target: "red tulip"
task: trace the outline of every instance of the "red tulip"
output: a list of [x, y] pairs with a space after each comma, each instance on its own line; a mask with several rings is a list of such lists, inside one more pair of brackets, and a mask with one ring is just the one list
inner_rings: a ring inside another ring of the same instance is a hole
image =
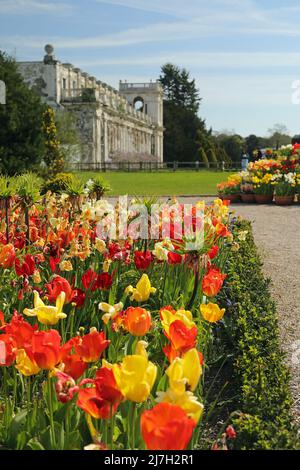
[[35, 270], [35, 263], [33, 255], [27, 254], [24, 259], [22, 265], [20, 259], [16, 259], [15, 264], [15, 269], [17, 276], [23, 276], [21, 275], [28, 276], [33, 275]]
[[73, 291], [68, 281], [64, 278], [60, 276], [55, 276], [50, 283], [46, 284], [45, 285], [46, 288], [48, 292], [47, 297], [50, 302], [55, 303], [57, 298], [61, 292], [65, 292], [66, 296], [65, 297], [65, 302], [66, 304], [70, 303], [73, 299]]
[[210, 250], [208, 253], [209, 258], [212, 259], [213, 259], [218, 255], [219, 251], [219, 247], [216, 245], [214, 245]]
[[86, 384], [92, 384], [92, 387], [88, 388], [81, 388], [79, 391], [77, 405], [87, 413], [97, 419], [109, 419], [113, 413], [115, 414], [120, 403], [123, 399], [123, 396], [117, 387], [114, 375], [112, 370], [104, 367], [103, 367], [97, 371], [96, 379], [84, 379], [80, 385], [82, 386]]
[[108, 273], [105, 272], [98, 275], [97, 278], [96, 284], [98, 288], [99, 288], [102, 290], [108, 290], [111, 288], [113, 280], [112, 276]]
[[112, 370], [105, 367], [101, 367], [96, 373], [95, 385], [98, 393], [104, 400], [108, 402], [113, 406], [119, 406], [120, 402], [123, 400], [123, 396], [119, 389], [117, 388], [117, 384]]
[[83, 287], [87, 290], [95, 291], [97, 288], [97, 273], [91, 269], [88, 269], [82, 276], [82, 281]]
[[144, 411], [141, 416], [141, 431], [148, 450], [182, 450], [186, 449], [192, 436], [196, 423], [178, 406], [167, 403], [160, 403], [150, 410]]
[[151, 252], [149, 251], [135, 251], [134, 254], [134, 261], [135, 265], [138, 270], [147, 270], [153, 260], [153, 256]]
[[76, 304], [76, 306], [80, 308], [81, 307], [83, 306], [85, 301], [86, 295], [83, 290], [78, 288], [73, 290], [73, 295], [72, 302]]
[[98, 361], [102, 353], [109, 345], [110, 341], [106, 340], [105, 334], [102, 332], [99, 333], [95, 328], [91, 328], [90, 333], [86, 335], [79, 339], [78, 344], [75, 344], [75, 350], [77, 354], [81, 357], [83, 361], [88, 363], [90, 362], [94, 362]]
[[22, 349], [27, 343], [27, 345], [31, 343], [32, 336], [37, 329], [37, 326], [33, 327], [29, 323], [25, 321], [23, 316], [19, 314], [15, 311], [9, 324], [5, 324], [2, 328], [5, 332], [13, 337], [17, 345], [17, 349]]
[[183, 258], [182, 257], [180, 254], [172, 252], [168, 252], [168, 263], [171, 264], [175, 265], [176, 264], [181, 264]]
[[91, 416], [96, 419], [109, 419], [111, 412], [111, 407], [110, 403], [106, 401], [99, 395], [95, 386], [94, 387], [79, 389], [78, 396], [77, 405], [83, 410]]
[[47, 331], [35, 331], [32, 337], [31, 343], [30, 347], [25, 345], [25, 350], [29, 357], [35, 361], [38, 366], [42, 369], [51, 370], [59, 363], [60, 359], [60, 344], [61, 338], [59, 333], [55, 330], [52, 329]]
[[223, 286], [224, 279], [226, 278], [226, 275], [223, 275], [219, 269], [212, 266], [204, 277], [202, 283], [202, 289], [204, 294], [209, 297], [215, 297]]

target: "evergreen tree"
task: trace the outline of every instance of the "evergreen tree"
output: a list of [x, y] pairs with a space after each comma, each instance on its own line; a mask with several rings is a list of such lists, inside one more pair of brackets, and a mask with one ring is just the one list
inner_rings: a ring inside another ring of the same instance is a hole
[[47, 107], [47, 108], [43, 115], [43, 128], [45, 148], [44, 161], [46, 164], [51, 175], [55, 175], [58, 173], [63, 171], [65, 162], [64, 161], [64, 156], [61, 149], [60, 142], [57, 137], [57, 130], [55, 120], [55, 115], [54, 111], [51, 107]]
[[27, 86], [18, 72], [16, 62], [4, 53], [0, 51], [0, 79], [6, 84], [6, 105], [0, 105], [0, 171], [7, 174], [12, 175], [35, 167], [39, 165], [43, 156], [43, 145], [42, 118], [44, 107], [39, 97], [34, 94]]
[[210, 148], [207, 153], [207, 157], [213, 169], [217, 169], [218, 167], [218, 159], [217, 159], [215, 151], [213, 147], [210, 147]]
[[207, 156], [205, 151], [203, 147], [199, 149], [199, 154], [200, 162], [204, 163], [205, 167], [208, 169], [210, 168], [210, 164]]
[[191, 79], [189, 73], [186, 69], [182, 69], [172, 64], [166, 64], [162, 67], [160, 79], [164, 93], [164, 125], [165, 129], [164, 142], [164, 153], [166, 161], [197, 161], [199, 158], [199, 150], [202, 146], [202, 140], [210, 139], [210, 134], [205, 125], [205, 121], [201, 120], [198, 114], [200, 102], [199, 92], [196, 87], [195, 80]]

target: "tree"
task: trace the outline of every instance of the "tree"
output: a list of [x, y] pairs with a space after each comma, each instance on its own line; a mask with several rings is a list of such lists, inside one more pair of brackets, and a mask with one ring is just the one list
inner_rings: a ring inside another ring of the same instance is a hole
[[195, 84], [195, 80], [190, 78], [189, 72], [185, 69], [181, 69], [173, 64], [167, 63], [161, 67], [161, 75], [159, 79], [162, 85], [164, 92], [164, 101], [171, 102], [179, 106], [191, 111], [195, 114], [198, 112], [201, 99], [200, 99], [198, 90]]
[[63, 155], [66, 162], [71, 163], [77, 160], [82, 154], [84, 150], [84, 145], [82, 144], [76, 124], [75, 118], [73, 114], [64, 110], [62, 111], [57, 111], [55, 116], [55, 120], [57, 131], [57, 138], [60, 143], [60, 147]]
[[55, 112], [51, 107], [47, 107], [43, 115], [43, 125], [42, 127], [44, 135], [44, 142], [45, 146], [44, 161], [46, 164], [51, 175], [55, 175], [58, 173], [63, 171], [65, 162], [64, 161], [64, 156], [61, 149], [60, 142], [57, 137], [57, 129], [55, 119]]
[[[199, 149], [203, 146], [199, 141], [199, 135], [201, 134], [201, 141], [209, 138], [209, 132], [206, 128], [205, 121], [201, 120], [197, 113], [198, 113], [200, 103], [199, 92], [196, 87], [195, 80], [191, 79], [188, 71], [171, 64], [167, 64], [162, 67], [162, 72], [160, 78], [164, 93], [164, 125], [165, 129], [164, 142], [164, 153], [166, 161], [197, 161], [199, 158]], [[205, 152], [207, 147], [204, 147]]]
[[273, 148], [279, 149], [282, 145], [286, 145], [291, 143], [291, 137], [287, 128], [284, 124], [283, 124], [277, 123], [279, 124], [275, 124], [272, 128], [268, 130], [269, 136], [270, 136], [268, 140], [269, 142], [269, 146]]
[[260, 148], [260, 138], [253, 134], [250, 134], [245, 140], [247, 152], [252, 159], [253, 155], [253, 152], [259, 148]]
[[43, 156], [43, 149], [42, 116], [45, 108], [39, 97], [34, 94], [27, 86], [18, 72], [16, 62], [4, 53], [0, 51], [0, 78], [6, 85], [6, 105], [0, 105], [0, 171], [7, 174], [12, 175], [35, 167], [39, 165]]
[[217, 134], [216, 137], [217, 144], [224, 149], [229, 158], [234, 162], [239, 162], [245, 147], [245, 141], [241, 136], [237, 134], [229, 135], [223, 133], [221, 134]]
[[205, 151], [203, 147], [202, 146], [199, 150], [199, 154], [200, 162], [204, 163], [204, 166], [208, 169], [210, 168], [210, 164], [207, 156]]

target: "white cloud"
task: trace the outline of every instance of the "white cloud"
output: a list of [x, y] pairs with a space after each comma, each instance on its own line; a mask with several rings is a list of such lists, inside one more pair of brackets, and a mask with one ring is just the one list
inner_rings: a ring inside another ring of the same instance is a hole
[[293, 67], [299, 71], [300, 53], [281, 52], [283, 53], [264, 52], [187, 52], [169, 53], [158, 54], [154, 56], [144, 56], [146, 55], [131, 57], [114, 57], [98, 59], [87, 59], [79, 60], [80, 67], [99, 66], [131, 66], [135, 67], [140, 66], [160, 66], [167, 62], [171, 62], [183, 67], [190, 68], [215, 68], [223, 68], [228, 69], [235, 68], [239, 69], [250, 68], [274, 67], [278, 68]]
[[207, 0], [161, 0], [95, 0], [99, 3], [107, 4], [126, 7], [139, 10], [182, 17], [192, 17], [203, 14], [206, 10], [216, 10], [222, 8], [223, 10], [229, 8], [238, 8], [244, 11], [249, 9], [253, 10], [255, 7], [251, 0], [214, 0], [208, 4]]
[[0, 14], [11, 14], [16, 15], [20, 14], [24, 15], [28, 14], [29, 15], [37, 13], [61, 13], [66, 12], [72, 10], [72, 6], [70, 4], [53, 1], [33, 0], [0, 0]]

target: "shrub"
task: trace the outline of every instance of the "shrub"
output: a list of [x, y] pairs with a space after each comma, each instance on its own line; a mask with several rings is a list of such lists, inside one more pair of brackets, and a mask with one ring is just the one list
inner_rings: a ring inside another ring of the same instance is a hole
[[284, 363], [284, 357], [280, 347], [279, 336], [275, 305], [270, 295], [269, 288], [269, 282], [264, 278], [261, 268], [261, 262], [254, 242], [250, 223], [243, 221], [234, 223], [233, 231], [238, 241], [240, 232], [246, 233], [246, 239], [239, 242], [240, 246], [239, 251], [231, 253], [228, 262], [227, 270], [229, 274], [223, 294], [223, 301], [227, 306], [227, 316], [225, 320], [226, 335], [230, 343], [228, 347], [233, 357], [233, 367], [236, 382], [238, 399], [234, 405], [240, 410], [237, 417], [232, 420], [237, 432], [237, 438], [234, 443], [235, 449], [294, 449], [299, 447], [295, 429], [292, 423], [291, 406], [292, 401], [289, 386], [289, 373]]
[[41, 193], [46, 194], [49, 190], [53, 193], [61, 193], [66, 191], [68, 187], [68, 186], [72, 181], [73, 175], [69, 173], [58, 173], [57, 175], [48, 180], [44, 182]]

